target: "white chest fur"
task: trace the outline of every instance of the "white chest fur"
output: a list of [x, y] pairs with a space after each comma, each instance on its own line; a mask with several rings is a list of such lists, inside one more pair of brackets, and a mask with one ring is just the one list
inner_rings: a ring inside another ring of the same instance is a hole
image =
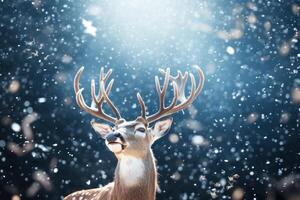
[[121, 181], [126, 184], [125, 185], [129, 187], [137, 185], [144, 174], [145, 168], [144, 164], [142, 160], [131, 156], [125, 156], [121, 158], [120, 163], [120, 172], [119, 170]]

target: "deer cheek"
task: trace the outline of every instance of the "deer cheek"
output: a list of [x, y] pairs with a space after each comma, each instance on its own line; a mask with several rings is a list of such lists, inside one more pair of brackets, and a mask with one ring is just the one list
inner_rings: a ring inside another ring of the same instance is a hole
[[144, 132], [136, 131], [135, 134], [136, 137], [141, 138], [145, 138], [146, 137], [146, 133]]

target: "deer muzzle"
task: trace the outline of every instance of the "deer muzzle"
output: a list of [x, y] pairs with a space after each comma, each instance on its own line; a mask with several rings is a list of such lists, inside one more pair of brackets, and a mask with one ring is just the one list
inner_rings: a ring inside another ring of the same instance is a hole
[[115, 152], [113, 153], [118, 153], [125, 149], [126, 145], [125, 146], [125, 141], [123, 137], [120, 133], [116, 132], [111, 132], [113, 133], [109, 133], [106, 137], [106, 144], [110, 151]]

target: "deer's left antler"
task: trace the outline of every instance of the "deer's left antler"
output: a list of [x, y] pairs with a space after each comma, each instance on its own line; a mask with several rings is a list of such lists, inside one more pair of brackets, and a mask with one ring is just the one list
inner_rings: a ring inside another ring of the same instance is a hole
[[[149, 116], [146, 116], [145, 104], [142, 98], [139, 93], [137, 95], [139, 103], [141, 107], [141, 114], [140, 118], [144, 119], [148, 124], [149, 124], [163, 117], [165, 117], [184, 109], [191, 105], [192, 103], [200, 93], [202, 91], [204, 82], [204, 74], [200, 67], [196, 66], [197, 71], [199, 76], [199, 82], [196, 88], [196, 83], [194, 75], [190, 72], [189, 74], [191, 81], [191, 89], [190, 94], [187, 98], [185, 95], [185, 87], [188, 76], [187, 72], [184, 73], [184, 76], [179, 70], [176, 76], [170, 76], [170, 69], [164, 70], [160, 69], [160, 72], [165, 75], [164, 83], [161, 89], [159, 79], [156, 75], [155, 79], [156, 89], [159, 96], [159, 109], [156, 113]], [[172, 81], [174, 96], [172, 101], [169, 106], [165, 107], [165, 95], [168, 87], [169, 81]], [[180, 103], [178, 105], [177, 102], [179, 99]]]
[[[79, 81], [82, 73], [84, 69], [85, 68], [81, 67], [76, 74], [74, 80], [74, 88], [76, 95], [76, 101], [80, 108], [94, 116], [115, 124], [119, 122], [121, 120], [121, 116], [118, 110], [112, 102], [108, 96], [112, 88], [112, 87], [114, 80], [112, 79], [109, 83], [106, 89], [105, 84], [112, 72], [111, 68], [107, 73], [104, 73], [104, 68], [101, 68], [100, 75], [99, 85], [100, 85], [99, 91], [97, 96], [96, 97], [95, 88], [95, 82], [96, 81], [92, 80], [91, 85], [91, 93], [92, 99], [95, 105], [96, 105], [96, 109], [93, 107], [89, 107], [85, 102], [82, 94], [83, 88], [80, 89], [79, 85]], [[105, 101], [106, 102], [116, 117], [113, 117], [107, 114], [103, 111], [102, 105]]]

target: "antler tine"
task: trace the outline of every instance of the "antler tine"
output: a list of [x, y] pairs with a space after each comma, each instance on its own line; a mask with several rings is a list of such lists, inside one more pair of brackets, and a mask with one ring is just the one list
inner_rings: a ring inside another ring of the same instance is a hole
[[196, 90], [195, 95], [196, 96], [198, 96], [202, 90], [204, 85], [205, 77], [203, 72], [199, 66], [197, 65], [193, 66], [195, 67], [198, 73], [200, 80], [199, 79], [199, 84]]
[[[165, 75], [165, 82], [162, 90], [159, 85], [159, 81], [157, 77], [155, 77], [156, 88], [159, 95], [160, 105], [159, 111], [152, 115], [146, 118], [147, 123], [150, 123], [155, 121], [163, 117], [167, 116], [184, 109], [188, 107], [196, 98], [199, 95], [203, 88], [204, 78], [204, 74], [200, 67], [196, 66], [197, 72], [198, 70], [199, 80], [200, 78], [197, 88], [196, 85], [196, 81], [194, 76], [192, 73], [188, 73], [191, 80], [191, 88], [190, 95], [186, 98], [184, 94], [185, 92], [185, 87], [188, 76], [188, 74], [186, 71], [183, 76], [180, 71], [177, 72], [177, 76], [171, 76], [168, 68], [166, 71], [161, 69], [159, 71]], [[173, 87], [174, 95], [173, 99], [170, 105], [167, 107], [164, 106], [164, 99], [165, 93], [167, 89], [168, 83], [166, 83], [166, 79], [168, 82], [171, 78]], [[177, 100], [180, 100], [180, 103], [176, 106]]]
[[[76, 74], [74, 80], [74, 88], [76, 95], [76, 101], [80, 108], [96, 117], [98, 117], [109, 122], [114, 123], [121, 119], [120, 113], [118, 111], [111, 101], [108, 96], [112, 88], [113, 82], [113, 80], [110, 81], [106, 89], [105, 86], [105, 82], [109, 77], [111, 73], [111, 69], [105, 74], [104, 75], [104, 70], [102, 67], [100, 74], [100, 87], [99, 91], [98, 98], [96, 97], [95, 90], [95, 82], [93, 79], [91, 82], [91, 94], [93, 102], [96, 104], [97, 110], [95, 108], [87, 106], [85, 102], [82, 94], [83, 88], [80, 89], [79, 85], [79, 81], [82, 73], [85, 67], [81, 67]], [[105, 100], [116, 116], [116, 118], [110, 116], [103, 112], [102, 105]]]
[[[178, 70], [176, 76], [171, 76], [170, 74], [170, 80], [175, 81], [178, 87], [179, 93], [179, 101], [183, 102], [184, 101], [186, 100], [185, 93], [185, 87], [188, 76], [188, 73], [186, 72], [185, 71], [184, 76], [181, 71]], [[166, 73], [166, 71], [162, 69], [159, 69], [160, 72], [165, 75]]]
[[[109, 78], [112, 73], [112, 69], [108, 69], [110, 70], [105, 74], [104, 78], [104, 82], [105, 81]], [[103, 68], [103, 67], [102, 66], [102, 68]]]
[[165, 76], [164, 83], [162, 88], [161, 90], [159, 78], [157, 76], [155, 77], [156, 87], [157, 91], [159, 95], [159, 100], [160, 106], [159, 106], [160, 108], [158, 109], [162, 110], [164, 107], [164, 100], [168, 85], [170, 77], [170, 70], [168, 67], [167, 70], [165, 74]]
[[79, 86], [79, 81], [81, 77], [81, 75], [84, 69], [83, 65], [77, 72], [74, 79], [74, 85], [73, 83], [75, 94], [79, 91], [80, 87]]
[[176, 105], [178, 98], [179, 93], [178, 88], [178, 86], [174, 80], [172, 83], [174, 96], [172, 101], [169, 107], [166, 108], [166, 110], [169, 110], [176, 106]]
[[[92, 99], [95, 104], [98, 108], [99, 110], [99, 105], [101, 105], [105, 99], [104, 98], [100, 89], [99, 93], [100, 92], [99, 96], [98, 94], [98, 98], [96, 97], [95, 88], [95, 83], [94, 79], [92, 79], [91, 84], [91, 93]], [[106, 89], [106, 94], [108, 95], [110, 92], [111, 91], [114, 80], [112, 79], [109, 83]]]
[[[117, 120], [120, 120], [121, 118], [121, 116], [118, 110], [114, 104], [112, 102], [108, 96], [108, 92], [105, 89], [105, 83], [110, 76], [112, 72], [112, 69], [110, 69], [106, 72], [108, 73], [104, 73], [104, 67], [101, 67], [100, 73], [100, 77], [99, 84], [100, 85], [99, 90], [98, 98], [102, 99], [101, 102], [106, 101], [109, 106], [112, 110], [113, 112], [116, 116]], [[108, 87], [109, 91], [111, 90], [114, 80], [113, 78], [109, 83]]]
[[[105, 83], [107, 80], [110, 76], [112, 72], [112, 69], [109, 69], [107, 73], [105, 75], [104, 71], [104, 67], [101, 67], [100, 72], [100, 76], [99, 74], [100, 78], [99, 81], [99, 85], [101, 85], [101, 81], [104, 80]], [[100, 99], [102, 95], [101, 92], [101, 87], [99, 87], [98, 98]]]
[[93, 102], [97, 105], [98, 105], [99, 101], [96, 96], [95, 91], [95, 81], [96, 80], [92, 79], [91, 84], [91, 94]]
[[146, 119], [146, 111], [145, 104], [140, 94], [141, 93], [137, 93], [137, 95], [138, 101], [141, 107], [141, 117], [144, 119]]
[[[116, 116], [117, 120], [120, 120], [121, 118], [121, 116], [117, 108], [116, 107], [112, 102], [108, 96], [107, 92], [106, 94], [104, 79], [103, 82], [102, 80], [100, 86], [102, 93], [102, 95], [109, 106], [112, 110]], [[110, 84], [113, 84], [114, 79], [112, 79], [111, 81], [112, 83]]]
[[[102, 95], [100, 96], [103, 96], [105, 101], [107, 102], [109, 106], [112, 110], [116, 116], [119, 121], [121, 118], [121, 117], [120, 113], [116, 107], [113, 103], [108, 96], [108, 94], [104, 88], [105, 88], [105, 83], [106, 81], [110, 76], [112, 72], [112, 68], [111, 70], [110, 68], [106, 74], [104, 73], [104, 69], [105, 68], [101, 67], [100, 76], [100, 82], [99, 97], [102, 90]], [[111, 90], [114, 80], [113, 78], [109, 83], [109, 91]]]

